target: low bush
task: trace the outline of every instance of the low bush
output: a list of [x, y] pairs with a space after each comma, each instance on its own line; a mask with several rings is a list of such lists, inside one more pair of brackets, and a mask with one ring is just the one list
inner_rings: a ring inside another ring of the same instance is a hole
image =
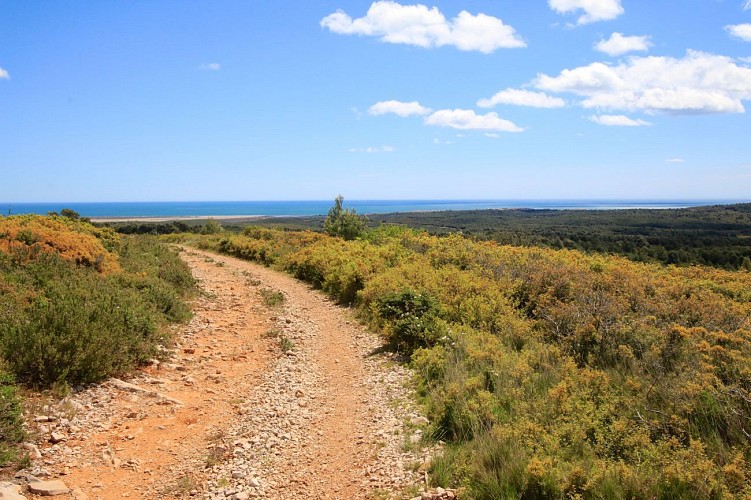
[[26, 434], [23, 428], [22, 412], [21, 405], [17, 392], [14, 379], [11, 375], [0, 370], [0, 468], [11, 465], [18, 461], [21, 454], [17, 446], [25, 439]]
[[176, 251], [152, 238], [140, 236], [124, 239], [118, 250], [122, 267], [127, 272], [114, 275], [110, 278], [117, 282], [121, 287], [136, 290], [146, 302], [168, 321], [175, 322], [187, 321], [192, 315], [189, 305], [184, 299], [194, 290], [196, 283], [188, 267], [180, 258]]
[[195, 284], [190, 271], [174, 252], [160, 243], [142, 238], [126, 239], [113, 244], [113, 255], [121, 257], [116, 261], [120, 271], [103, 274], [90, 266], [78, 264], [55, 252], [40, 252], [33, 259], [19, 258], [19, 253], [25, 255], [23, 248], [0, 253], [0, 352], [8, 368], [20, 382], [38, 387], [95, 382], [114, 374], [121, 374], [157, 355], [159, 346], [170, 343], [165, 323], [189, 320], [191, 313], [185, 298]]
[[98, 381], [111, 374], [121, 373], [154, 356], [157, 344], [166, 343], [166, 338], [157, 327], [157, 319], [144, 298], [134, 289], [123, 287], [119, 281], [105, 278], [92, 271], [78, 268], [53, 254], [48, 254], [24, 266], [21, 271], [24, 280], [35, 286], [35, 297], [19, 308], [19, 304], [0, 299], [0, 348], [7, 364], [21, 382], [43, 387], [64, 383], [78, 384]]
[[87, 222], [59, 216], [44, 217], [33, 215], [22, 215], [5, 217], [0, 216], [0, 252], [11, 253], [18, 259], [32, 259], [41, 253], [55, 253], [64, 259], [83, 266], [92, 267], [101, 272], [108, 273], [118, 271], [119, 267], [116, 255], [111, 252], [118, 242], [118, 237], [112, 229], [95, 227]]
[[61, 217], [20, 216], [0, 218], [0, 362], [0, 466], [22, 466], [23, 454], [18, 453], [18, 445], [24, 438], [16, 381], [37, 388], [63, 387], [100, 381], [108, 376], [122, 374], [160, 354], [160, 345], [169, 345], [170, 337], [165, 323], [187, 320], [192, 313], [185, 300], [194, 289], [195, 282], [189, 269], [172, 249], [150, 238], [118, 238], [111, 230], [95, 228], [85, 221]]
[[447, 326], [439, 320], [439, 306], [437, 300], [427, 294], [418, 293], [410, 290], [406, 290], [401, 292], [385, 296], [379, 299], [377, 307], [378, 315], [386, 324], [386, 338], [392, 347], [409, 355], [419, 348], [435, 346], [447, 333]]

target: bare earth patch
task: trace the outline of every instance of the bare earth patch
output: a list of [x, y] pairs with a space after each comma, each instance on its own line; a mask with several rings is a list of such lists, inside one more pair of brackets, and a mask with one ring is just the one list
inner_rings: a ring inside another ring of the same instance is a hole
[[177, 343], [171, 360], [146, 368], [124, 384], [116, 380], [72, 394], [61, 401], [38, 398], [29, 418], [36, 431], [39, 456], [27, 473], [41, 478], [62, 479], [73, 492], [57, 498], [196, 498], [380, 498], [413, 496], [421, 485], [428, 450], [421, 450], [419, 440], [424, 421], [414, 410], [405, 386], [410, 374], [380, 351], [381, 341], [356, 323], [349, 310], [342, 308], [293, 278], [245, 261], [190, 249], [182, 253], [205, 293], [195, 302], [195, 317], [176, 333]]

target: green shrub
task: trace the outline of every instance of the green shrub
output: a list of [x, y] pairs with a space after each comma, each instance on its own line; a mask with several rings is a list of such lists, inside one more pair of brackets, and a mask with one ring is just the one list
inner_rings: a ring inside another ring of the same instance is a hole
[[26, 437], [23, 427], [22, 411], [15, 384], [12, 376], [4, 372], [0, 371], [0, 468], [7, 466], [16, 461], [19, 455], [18, 446]]
[[401, 292], [388, 295], [383, 297], [378, 301], [377, 308], [379, 317], [386, 322], [386, 333], [389, 343], [397, 350], [410, 355], [418, 348], [431, 347], [447, 334], [446, 324], [439, 320], [439, 307], [436, 299], [427, 294], [406, 290]]
[[215, 219], [209, 218], [201, 228], [201, 234], [208, 234], [208, 235], [221, 233], [223, 230], [221, 223]]
[[275, 307], [281, 305], [285, 301], [285, 297], [283, 293], [279, 291], [275, 291], [263, 288], [258, 290], [259, 294], [261, 297], [265, 305], [269, 307]]
[[28, 265], [26, 272], [41, 285], [34, 300], [19, 310], [18, 304], [4, 302], [0, 311], [0, 348], [8, 366], [22, 382], [37, 386], [48, 387], [60, 383], [76, 384], [98, 381], [111, 374], [124, 372], [155, 355], [157, 345], [167, 340], [157, 329], [156, 318], [144, 300], [136, 291], [124, 288], [94, 272], [78, 268], [53, 255], [47, 255]]
[[139, 236], [130, 236], [123, 239], [117, 250], [121, 265], [127, 273], [154, 276], [162, 280], [175, 289], [176, 292], [181, 294], [190, 293], [194, 290], [196, 283], [188, 266], [179, 256], [176, 251], [153, 237]]
[[352, 240], [360, 236], [363, 232], [367, 223], [367, 218], [358, 214], [354, 209], [344, 209], [342, 205], [343, 203], [343, 198], [340, 194], [334, 201], [334, 206], [331, 207], [324, 222], [324, 231], [331, 236], [341, 237], [346, 240]]
[[186, 321], [192, 313], [183, 298], [192, 288], [194, 282], [189, 270], [174, 252], [153, 240], [142, 238], [126, 239], [120, 244], [122, 272], [103, 275], [90, 268], [79, 266], [50, 253], [40, 254], [34, 261], [20, 262], [0, 252], [0, 352], [7, 366], [20, 382], [39, 387], [48, 387], [58, 384], [78, 384], [98, 381], [110, 375], [123, 373], [159, 354], [158, 346], [168, 344], [169, 336], [163, 325], [167, 322]]

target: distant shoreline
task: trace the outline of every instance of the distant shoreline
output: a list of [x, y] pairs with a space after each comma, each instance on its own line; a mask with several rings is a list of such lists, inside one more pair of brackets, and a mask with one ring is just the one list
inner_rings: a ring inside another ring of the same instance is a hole
[[[6, 215], [36, 213], [42, 215], [67, 208], [98, 222], [143, 222], [194, 221], [211, 217], [222, 221], [239, 220], [255, 220], [265, 217], [295, 217], [324, 216], [331, 207], [331, 201], [279, 201], [257, 202], [250, 201], [228, 202], [120, 202], [78, 203], [74, 202], [38, 203], [0, 203], [0, 213]], [[713, 205], [723, 205], [747, 202], [749, 200], [345, 200], [345, 207], [356, 210], [360, 214], [412, 213], [448, 211], [522, 209], [545, 210], [609, 210], [632, 209], [671, 209]]]
[[124, 222], [162, 222], [185, 221], [195, 221], [211, 219], [226, 221], [248, 221], [268, 218], [276, 216], [258, 215], [194, 215], [190, 216], [118, 216], [96, 217], [90, 217], [91, 222], [101, 223]]

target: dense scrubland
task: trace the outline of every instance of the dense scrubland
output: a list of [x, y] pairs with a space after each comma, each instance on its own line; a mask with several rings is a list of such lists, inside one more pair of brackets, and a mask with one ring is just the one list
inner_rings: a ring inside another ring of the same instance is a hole
[[[432, 424], [429, 439], [445, 441], [445, 451], [431, 463], [430, 481], [446, 486], [463, 486], [468, 498], [741, 498], [751, 496], [751, 273], [699, 266], [636, 263], [624, 257], [573, 250], [503, 245], [457, 234], [438, 236], [390, 224], [346, 235], [350, 240], [317, 232], [247, 227], [239, 234], [223, 232], [214, 224], [195, 230], [206, 234], [182, 234], [163, 237], [168, 241], [184, 241], [289, 272], [356, 310], [415, 370], [418, 395]], [[23, 439], [17, 382], [32, 387], [68, 387], [126, 371], [157, 354], [170, 337], [165, 325], [190, 316], [183, 298], [193, 287], [192, 277], [175, 253], [153, 239], [119, 235], [115, 231], [65, 217], [18, 216], [0, 220], [0, 465], [18, 460], [14, 445]]]
[[401, 351], [415, 370], [419, 395], [431, 422], [431, 439], [445, 441], [445, 452], [431, 464], [431, 480], [445, 486], [465, 486], [468, 498], [694, 498], [748, 497], [751, 487], [751, 272], [731, 272], [708, 267], [680, 267], [635, 263], [619, 256], [587, 255], [579, 251], [505, 246], [454, 235], [441, 237], [394, 226], [382, 226], [350, 241], [310, 231], [293, 232], [250, 227], [241, 234], [194, 237], [194, 244], [284, 270], [324, 291], [340, 302], [356, 307], [363, 320], [382, 332], [392, 348]]
[[[579, 250], [589, 253], [604, 253], [620, 255], [637, 262], [653, 262], [678, 265], [705, 265], [731, 270], [743, 269], [751, 271], [751, 204], [740, 204], [674, 209], [580, 210], [545, 210], [533, 209], [448, 211], [378, 214], [369, 215], [369, 227], [375, 228], [382, 224], [394, 224], [427, 231], [432, 234], [443, 235], [458, 232], [473, 239], [521, 246]], [[117, 231], [128, 234], [139, 233], [165, 234], [181, 232], [205, 232], [207, 228], [198, 221], [154, 224], [144, 223], [121, 223], [113, 224]], [[252, 225], [289, 230], [324, 230], [325, 216], [308, 217], [272, 217], [254, 221]], [[222, 223], [227, 231], [240, 232], [244, 228], [238, 221]]]
[[656, 262], [679, 265], [701, 264], [731, 270], [742, 269], [751, 270], [751, 203], [674, 209], [582, 210], [483, 210], [460, 212], [438, 212], [403, 214], [386, 214], [371, 217], [374, 223], [397, 223], [439, 234], [460, 231], [467, 236], [507, 244], [619, 254], [637, 262]]
[[161, 349], [171, 343], [168, 324], [187, 320], [191, 314], [186, 299], [195, 287], [192, 276], [175, 252], [153, 238], [120, 236], [110, 229], [94, 227], [86, 221], [60, 216], [29, 216], [0, 217], [0, 467], [21, 461], [16, 445], [24, 438], [17, 382], [31, 388], [50, 388], [64, 392], [68, 387], [99, 381], [109, 376], [121, 374], [161, 354]]

